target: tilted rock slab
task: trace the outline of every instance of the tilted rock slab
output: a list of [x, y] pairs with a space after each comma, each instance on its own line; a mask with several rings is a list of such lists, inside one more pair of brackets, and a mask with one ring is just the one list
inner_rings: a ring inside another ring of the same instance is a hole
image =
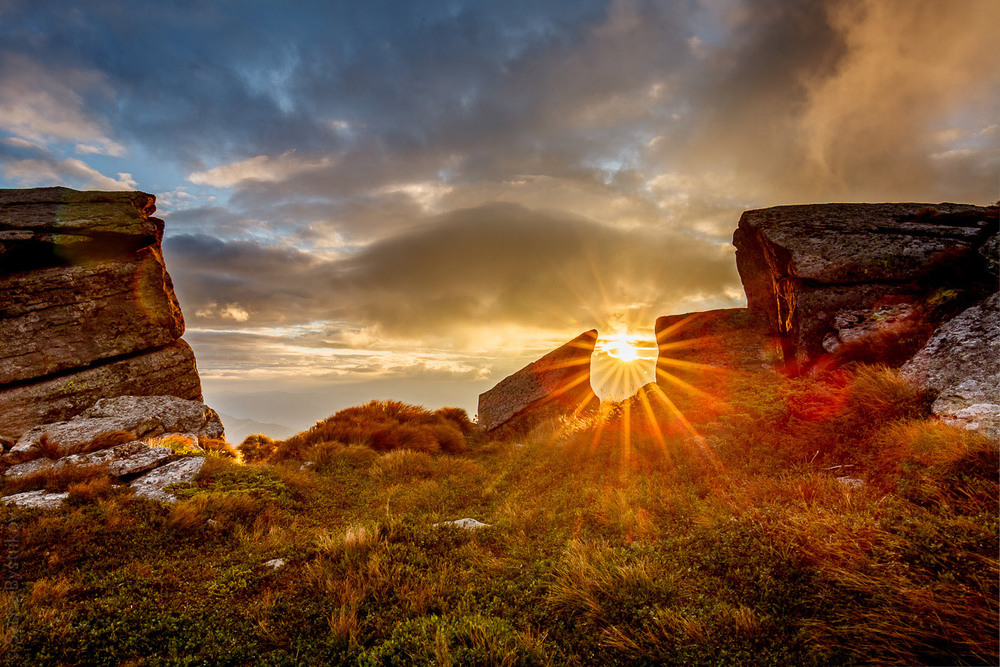
[[936, 330], [924, 348], [902, 367], [902, 375], [938, 393], [932, 407], [932, 411], [946, 421], [977, 430], [995, 438], [1000, 438], [1000, 291], [947, 322]]
[[139, 192], [81, 192], [59, 187], [0, 191], [0, 440], [13, 441], [32, 426], [71, 418], [100, 398], [128, 394], [172, 394], [185, 399], [201, 399], [201, 390], [193, 353], [181, 339], [185, 325], [160, 249], [164, 223], [150, 215], [155, 211], [155, 196]]
[[0, 389], [0, 433], [15, 440], [34, 426], [61, 421], [79, 414], [105, 396], [168, 394], [182, 399], [202, 400], [200, 381], [196, 372], [194, 354], [185, 341], [179, 340], [166, 347], [96, 365], [69, 375], [58, 375], [49, 379]]
[[71, 466], [102, 466], [112, 477], [125, 477], [147, 471], [181, 457], [168, 447], [154, 447], [140, 441], [134, 441], [110, 448], [89, 453], [65, 456], [55, 460], [43, 458], [14, 465], [7, 469], [3, 475], [12, 478], [20, 478], [50, 469], [54, 470]]
[[176, 502], [178, 498], [164, 489], [170, 484], [194, 481], [204, 464], [205, 456], [189, 456], [157, 468], [136, 479], [130, 484], [135, 490], [135, 496], [161, 502]]
[[173, 433], [190, 433], [211, 438], [224, 438], [224, 430], [221, 420], [215, 411], [199, 401], [179, 399], [173, 396], [119, 396], [121, 397], [100, 400], [80, 415], [70, 420], [37, 426], [26, 432], [13, 447], [12, 452], [27, 452], [37, 447], [43, 437], [51, 444], [57, 445], [60, 451], [67, 453], [90, 442], [100, 434], [112, 431], [127, 431], [137, 438]]
[[503, 426], [506, 430], [525, 432], [542, 421], [558, 416], [585, 412], [599, 407], [600, 400], [593, 391], [590, 380], [591, 359], [598, 336], [596, 329], [584, 333], [503, 380], [490, 390], [480, 395], [478, 412], [479, 424], [489, 432]]
[[[773, 331], [786, 339], [785, 355], [805, 364], [840, 346], [842, 333], [860, 335], [891, 326], [883, 321], [885, 308], [907, 307], [924, 319], [938, 317], [935, 303], [944, 299], [967, 304], [991, 291], [986, 258], [978, 252], [997, 231], [997, 208], [966, 205], [905, 203], [901, 204], [830, 204], [783, 206], [744, 212], [734, 235], [737, 264], [751, 310], [764, 313]], [[837, 317], [850, 310], [838, 326]], [[920, 320], [917, 324], [939, 324]]]
[[24, 508], [43, 509], [57, 509], [62, 507], [63, 503], [68, 497], [68, 492], [63, 492], [59, 493], [42, 490], [35, 490], [7, 496], [0, 499], [5, 504]]

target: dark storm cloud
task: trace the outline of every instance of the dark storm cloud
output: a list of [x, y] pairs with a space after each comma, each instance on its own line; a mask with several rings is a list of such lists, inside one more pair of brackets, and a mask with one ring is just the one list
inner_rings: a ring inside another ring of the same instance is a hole
[[694, 298], [724, 298], [723, 290], [739, 288], [731, 253], [715, 244], [681, 234], [640, 229], [620, 230], [555, 212], [536, 211], [507, 203], [457, 211], [427, 221], [419, 229], [326, 261], [286, 247], [267, 247], [252, 241], [228, 242], [205, 236], [186, 235], [168, 238], [164, 244], [184, 310], [196, 314], [192, 322], [242, 321], [233, 315], [244, 310], [254, 326], [303, 324], [315, 321], [350, 321], [395, 336], [442, 335], [465, 328], [512, 325], [554, 329], [599, 324], [607, 312], [640, 307], [651, 319]]
[[552, 212], [538, 212], [514, 205], [493, 205], [453, 212], [419, 231], [382, 241], [346, 261], [340, 283], [357, 296], [356, 308], [375, 321], [395, 330], [417, 334], [421, 329], [458, 327], [464, 322], [520, 323], [541, 327], [591, 321], [595, 314], [654, 299], [662, 310], [679, 303], [686, 295], [716, 293], [736, 282], [730, 255], [712, 244], [678, 234], [615, 229]]

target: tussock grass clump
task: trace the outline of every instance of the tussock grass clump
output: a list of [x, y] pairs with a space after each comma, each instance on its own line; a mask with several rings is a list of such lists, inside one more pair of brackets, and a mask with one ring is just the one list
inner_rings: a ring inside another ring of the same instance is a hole
[[248, 463], [255, 463], [267, 460], [275, 451], [277, 447], [275, 441], [263, 434], [252, 434], [247, 436], [244, 440], [238, 447], [242, 460]]
[[324, 472], [339, 467], [343, 467], [357, 470], [368, 469], [379, 456], [378, 452], [364, 445], [346, 445], [336, 442], [325, 442], [314, 446], [308, 451], [308, 460], [314, 464], [317, 472]]
[[429, 453], [459, 453], [467, 450], [466, 434], [473, 434], [475, 427], [463, 409], [445, 408], [432, 412], [420, 407], [389, 400], [385, 401], [372, 401], [363, 405], [342, 410], [331, 417], [319, 422], [307, 431], [283, 441], [272, 456], [272, 460], [305, 459], [311, 447], [326, 442], [337, 442], [349, 445], [364, 445], [381, 452], [403, 449]]
[[447, 456], [433, 457], [426, 453], [407, 450], [395, 450], [379, 456], [372, 465], [370, 473], [374, 479], [384, 482], [394, 482], [417, 479], [434, 479], [452, 476], [474, 476], [481, 472], [481, 466], [474, 461], [467, 459]]
[[208, 492], [199, 494], [175, 504], [171, 509], [167, 524], [170, 528], [183, 533], [188, 533], [204, 526], [208, 520], [213, 520], [222, 528], [235, 525], [251, 527], [257, 530], [265, 529], [278, 524], [283, 520], [275, 502], [267, 498], [246, 493]]
[[198, 438], [193, 435], [179, 434], [165, 434], [165, 435], [145, 440], [149, 445], [155, 447], [167, 447], [176, 453], [181, 454], [192, 454], [204, 452]]
[[108, 497], [120, 489], [124, 492], [132, 491], [128, 486], [118, 487], [114, 486], [108, 475], [94, 477], [86, 481], [70, 483], [67, 488], [68, 494], [67, 501], [71, 504], [83, 504], [95, 502], [99, 499]]
[[88, 443], [73, 448], [70, 454], [83, 454], [115, 447], [136, 440], [135, 434], [129, 431], [119, 430], [99, 434]]
[[87, 483], [98, 478], [107, 478], [107, 473], [103, 467], [94, 465], [74, 466], [51, 467], [14, 479], [4, 479], [2, 487], [4, 496], [23, 492], [43, 489], [50, 492], [63, 492], [68, 490], [71, 485]]
[[238, 460], [240, 457], [240, 452], [238, 448], [224, 440], [200, 436], [198, 440], [199, 446], [211, 455], [220, 456]]

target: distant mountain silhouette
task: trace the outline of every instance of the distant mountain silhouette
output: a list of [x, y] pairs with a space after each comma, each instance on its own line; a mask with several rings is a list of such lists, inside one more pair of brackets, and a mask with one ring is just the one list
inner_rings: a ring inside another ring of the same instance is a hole
[[261, 422], [250, 419], [237, 418], [223, 413], [218, 413], [225, 427], [227, 441], [232, 443], [239, 444], [250, 434], [263, 434], [273, 439], [280, 440], [286, 439], [296, 433], [295, 429], [281, 424]]

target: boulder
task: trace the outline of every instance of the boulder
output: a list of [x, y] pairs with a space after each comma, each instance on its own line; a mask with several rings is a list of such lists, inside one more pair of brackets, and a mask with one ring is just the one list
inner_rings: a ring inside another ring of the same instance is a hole
[[4, 387], [0, 386], [0, 434], [10, 439], [17, 439], [33, 426], [66, 420], [82, 412], [101, 398], [125, 395], [157, 395], [168, 394], [179, 398], [201, 401], [202, 393], [193, 352], [184, 340], [178, 340], [165, 347], [95, 365], [71, 374], [59, 375], [40, 381]]
[[584, 333], [503, 380], [490, 390], [479, 396], [478, 422], [486, 431], [494, 431], [502, 426], [506, 432], [526, 432], [539, 423], [554, 417], [581, 413], [596, 409], [600, 402], [593, 390], [590, 381], [591, 358], [597, 341], [597, 330], [592, 330]]
[[68, 369], [84, 367], [100, 360], [168, 345], [183, 335], [184, 321], [160, 252], [148, 246], [127, 257], [90, 264], [47, 268], [20, 274], [0, 275], [0, 376], [5, 384], [41, 377]]
[[655, 329], [658, 350], [656, 380], [659, 385], [669, 384], [669, 375], [689, 376], [701, 374], [712, 369], [731, 369], [749, 371], [774, 368], [781, 364], [783, 357], [778, 339], [770, 333], [765, 315], [746, 308], [734, 308], [691, 313], [661, 317], [656, 320]]
[[189, 456], [154, 469], [131, 482], [130, 486], [135, 489], [135, 496], [151, 500], [163, 502], [177, 502], [177, 497], [165, 490], [168, 485], [194, 481], [204, 464], [205, 460], [204, 456]]
[[43, 437], [62, 451], [69, 454], [75, 449], [89, 443], [100, 434], [115, 431], [125, 431], [131, 433], [136, 439], [168, 433], [191, 433], [209, 438], [224, 438], [224, 429], [217, 413], [199, 401], [181, 399], [173, 396], [122, 396], [114, 398], [101, 399], [80, 415], [70, 420], [37, 426], [23, 434], [11, 452], [27, 452], [37, 448]]
[[201, 390], [193, 353], [181, 339], [185, 324], [160, 249], [164, 223], [150, 216], [155, 210], [155, 197], [142, 192], [80, 192], [65, 188], [38, 188], [23, 190], [0, 190], [0, 441], [15, 440], [33, 426], [72, 418], [100, 398], [129, 394], [172, 394], [185, 399], [201, 399]]
[[945, 204], [905, 204], [831, 204], [784, 206], [744, 212], [734, 235], [738, 268], [747, 296], [749, 309], [765, 314], [772, 332], [785, 338], [785, 352], [790, 361], [806, 365], [844, 344], [841, 332], [852, 327], [838, 326], [838, 321], [877, 322], [886, 309], [910, 312], [904, 319], [884, 320], [884, 326], [867, 326], [867, 335], [910, 336], [914, 352], [938, 323], [995, 289], [995, 279], [990, 278], [984, 257], [978, 252], [997, 231], [997, 207]]
[[147, 471], [176, 459], [181, 456], [168, 447], [154, 447], [140, 441], [135, 441], [90, 453], [65, 456], [55, 460], [41, 458], [12, 466], [5, 471], [5, 476], [12, 478], [19, 478], [49, 469], [58, 469], [70, 466], [103, 466], [112, 477], [125, 477]]
[[978, 430], [995, 438], [1000, 438], [1000, 291], [945, 323], [936, 330], [927, 343], [901, 370], [903, 375], [920, 385], [936, 392], [937, 397], [932, 406], [932, 411], [946, 421]]
[[482, 523], [475, 519], [471, 518], [463, 518], [461, 519], [432, 524], [432, 527], [438, 527], [451, 526], [462, 529], [472, 531], [492, 526], [490, 524]]
[[55, 493], [42, 490], [29, 491], [0, 498], [5, 504], [24, 508], [43, 509], [58, 509], [68, 497], [68, 492]]

